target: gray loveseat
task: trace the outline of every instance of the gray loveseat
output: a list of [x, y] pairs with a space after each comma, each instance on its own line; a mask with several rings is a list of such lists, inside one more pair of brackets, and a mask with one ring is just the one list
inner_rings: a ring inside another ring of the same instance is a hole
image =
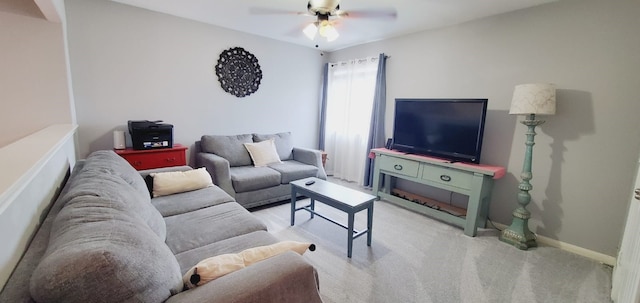
[[[316, 271], [302, 256], [293, 252], [287, 252], [259, 262], [192, 289], [183, 290], [182, 275], [202, 259], [225, 253], [236, 253], [248, 248], [276, 243], [277, 239], [268, 233], [264, 224], [237, 203], [227, 193], [215, 186], [160, 197], [152, 198], [143, 177], [146, 172], [137, 172], [128, 163], [111, 151], [93, 152], [86, 160], [78, 162], [61, 193], [52, 206], [24, 255], [0, 295], [0, 302], [280, 302], [321, 302]], [[190, 166], [160, 170], [191, 169]]]
[[[205, 167], [212, 177], [214, 183], [236, 199], [236, 201], [246, 208], [251, 208], [271, 203], [290, 199], [291, 193], [289, 182], [309, 177], [327, 178], [322, 162], [321, 152], [317, 150], [294, 147], [290, 132], [284, 132], [275, 134], [245, 134], [232, 136], [212, 135], [205, 135], [201, 137], [201, 141], [196, 142], [196, 151], [195, 162], [197, 167]], [[276, 151], [281, 162], [272, 164], [262, 167], [255, 167], [251, 157], [244, 144], [264, 141], [274, 139]]]

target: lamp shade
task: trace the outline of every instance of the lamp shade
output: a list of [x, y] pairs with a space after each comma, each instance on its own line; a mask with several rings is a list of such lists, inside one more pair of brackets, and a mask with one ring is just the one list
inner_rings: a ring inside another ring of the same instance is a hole
[[556, 87], [552, 84], [541, 83], [539, 84], [525, 84], [517, 85], [515, 88], [509, 114], [518, 115], [534, 114], [539, 115], [554, 115], [556, 111]]

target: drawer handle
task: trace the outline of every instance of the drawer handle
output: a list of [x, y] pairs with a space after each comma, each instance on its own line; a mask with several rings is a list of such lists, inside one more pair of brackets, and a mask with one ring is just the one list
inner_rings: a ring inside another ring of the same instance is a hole
[[640, 200], [640, 188], [636, 188], [634, 192], [635, 194], [635, 196], [634, 196], [636, 200]]
[[142, 165], [142, 161], [134, 161], [133, 164], [134, 166], [138, 166]]
[[441, 174], [440, 179], [443, 181], [447, 182], [451, 181], [451, 177], [447, 175], [442, 175]]
[[167, 158], [166, 161], [169, 162], [175, 162], [176, 159], [174, 158]]
[[398, 170], [402, 170], [403, 169], [402, 165], [396, 164], [394, 165], [394, 169]]

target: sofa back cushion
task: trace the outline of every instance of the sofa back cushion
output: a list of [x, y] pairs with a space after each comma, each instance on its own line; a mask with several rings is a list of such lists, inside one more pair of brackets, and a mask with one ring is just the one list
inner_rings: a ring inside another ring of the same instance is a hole
[[284, 161], [293, 159], [293, 144], [291, 134], [290, 132], [281, 132], [283, 133], [271, 134], [253, 134], [253, 142], [259, 142], [271, 139], [274, 139], [275, 146], [281, 161]]
[[229, 136], [213, 135], [205, 135], [201, 137], [201, 148], [203, 152], [212, 153], [224, 158], [228, 161], [231, 167], [240, 166], [251, 165], [252, 163], [250, 156], [243, 144], [246, 143], [253, 143], [252, 134], [244, 134], [242, 135]]
[[122, 203], [103, 197], [86, 195], [73, 197], [63, 208], [53, 222], [49, 244], [44, 256], [32, 274], [30, 282], [31, 297], [38, 302], [161, 302], [181, 290], [182, 285], [180, 269], [176, 259], [165, 243], [157, 237], [139, 217], [134, 215]]
[[119, 203], [133, 215], [139, 216], [163, 242], [166, 237], [166, 225], [161, 214], [151, 203], [149, 193], [143, 178], [130, 164], [112, 151], [97, 151], [88, 156], [81, 171], [73, 178], [69, 180], [68, 191], [61, 197], [62, 203], [66, 203], [75, 197], [88, 195], [106, 198], [115, 203]]
[[134, 167], [123, 158], [110, 150], [100, 150], [92, 153], [87, 157], [86, 161], [85, 169], [94, 169], [115, 175], [121, 178], [131, 186], [135, 190], [145, 195], [149, 196], [148, 188], [143, 177], [140, 174]]
[[89, 169], [83, 169], [76, 177], [74, 186], [70, 187], [68, 191], [63, 197], [67, 202], [77, 197], [86, 196], [90, 196], [101, 197], [109, 200], [112, 204], [116, 204], [122, 209], [128, 211], [130, 215], [135, 216], [142, 220], [163, 242], [166, 238], [166, 224], [161, 214], [150, 201], [148, 190], [145, 194], [142, 194], [132, 188], [128, 183], [117, 176]]

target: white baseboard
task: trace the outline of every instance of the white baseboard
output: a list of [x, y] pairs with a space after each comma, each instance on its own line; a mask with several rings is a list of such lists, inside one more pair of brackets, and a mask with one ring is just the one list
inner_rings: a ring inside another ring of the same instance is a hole
[[[539, 235], [536, 234], [538, 244], [547, 246], [554, 247], [594, 260], [607, 265], [614, 266], [616, 265], [616, 258], [594, 251], [574, 245]], [[509, 228], [508, 226], [498, 223], [492, 223], [497, 227], [501, 229]]]

